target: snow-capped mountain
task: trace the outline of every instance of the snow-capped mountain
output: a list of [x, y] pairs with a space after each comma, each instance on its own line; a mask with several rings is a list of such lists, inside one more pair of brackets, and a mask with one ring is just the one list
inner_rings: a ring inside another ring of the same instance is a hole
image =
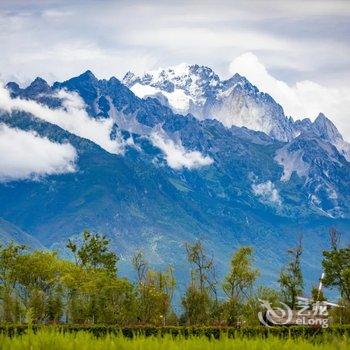
[[140, 77], [128, 71], [122, 82], [127, 86], [140, 98], [153, 97], [158, 99], [163, 105], [168, 106], [176, 113], [185, 114], [190, 113], [200, 120], [213, 118], [218, 120], [228, 127], [234, 126], [243, 127], [257, 131], [261, 131], [279, 141], [291, 141], [302, 132], [311, 132], [334, 145], [346, 159], [350, 161], [350, 145], [344, 141], [334, 124], [321, 113], [313, 123], [307, 118], [303, 120], [294, 122], [292, 118], [285, 116], [283, 109], [270, 95], [261, 92], [244, 77], [236, 74], [230, 79], [222, 81], [216, 73], [208, 67], [196, 65], [188, 65], [183, 63], [177, 66], [150, 71]]
[[[335, 126], [322, 114], [313, 122], [307, 119], [295, 122], [284, 115], [283, 110], [269, 95], [261, 92], [244, 78], [236, 74], [230, 79], [222, 82], [210, 68], [182, 65], [176, 68], [161, 70], [139, 78], [129, 72], [124, 79], [125, 85], [115, 78], [99, 80], [89, 71], [63, 82], [56, 82], [52, 86], [39, 77], [25, 89], [14, 83], [7, 84], [6, 109], [0, 110], [0, 126], [5, 123], [8, 128], [25, 131], [60, 144], [70, 144], [77, 152], [73, 171], [36, 178], [0, 183], [0, 217], [33, 236], [45, 246], [64, 247], [64, 243], [70, 236], [88, 228], [108, 235], [125, 261], [134, 249], [143, 247], [154, 263], [178, 262], [185, 259], [183, 243], [200, 237], [206, 241], [221, 265], [219, 272], [223, 271], [234, 247], [241, 244], [250, 244], [256, 248], [258, 262], [263, 268], [268, 258], [280, 266], [281, 252], [293, 243], [294, 235], [301, 231], [305, 233], [305, 249], [309, 272], [317, 274], [312, 263], [318, 264], [318, 256], [327, 243], [327, 227], [335, 225], [346, 232], [350, 227], [350, 163], [346, 160], [341, 136]], [[153, 98], [138, 98], [136, 89], [151, 89]], [[179, 270], [179, 280], [184, 279]]]
[[201, 110], [204, 106], [208, 98], [212, 98], [216, 96], [217, 91], [222, 85], [219, 78], [210, 68], [196, 65], [190, 66], [184, 63], [177, 66], [147, 72], [141, 77], [137, 76], [131, 72], [127, 72], [122, 82], [129, 87], [137, 96], [143, 98], [147, 96], [162, 95], [165, 102], [168, 103], [175, 113], [184, 114], [191, 113], [198, 117], [202, 117]]
[[141, 76], [137, 76], [129, 71], [122, 80], [138, 97], [143, 98], [151, 96], [156, 98], [162, 103], [172, 108], [175, 113], [185, 114], [189, 113], [200, 119], [214, 118], [220, 121], [227, 127], [234, 125], [240, 127], [244, 126], [252, 130], [264, 132], [277, 140], [288, 141], [294, 137], [293, 121], [285, 117], [282, 107], [274, 101], [272, 97], [267, 94], [261, 92], [246, 79], [238, 74], [227, 80], [220, 80], [219, 76], [211, 69], [205, 66], [181, 64], [173, 67], [148, 72]]

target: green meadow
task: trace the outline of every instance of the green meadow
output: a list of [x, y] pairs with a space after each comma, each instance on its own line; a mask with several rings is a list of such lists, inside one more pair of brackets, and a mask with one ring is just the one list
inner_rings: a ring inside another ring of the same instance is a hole
[[350, 349], [350, 339], [347, 337], [325, 338], [319, 338], [312, 340], [306, 340], [301, 338], [293, 339], [285, 339], [274, 337], [270, 337], [266, 339], [258, 338], [230, 338], [223, 336], [219, 339], [209, 339], [205, 336], [191, 337], [186, 338], [181, 336], [175, 337], [168, 336], [160, 337], [155, 336], [151, 337], [139, 336], [130, 339], [122, 336], [114, 335], [108, 335], [101, 337], [96, 337], [90, 333], [81, 331], [76, 333], [63, 333], [56, 331], [46, 330], [42, 330], [35, 333], [30, 332], [23, 335], [15, 335], [11, 337], [4, 334], [0, 335], [0, 350], [7, 350], [96, 350], [120, 350], [124, 349], [131, 350], [202, 350], [211, 349], [224, 350], [228, 349], [247, 350], [310, 350], [314, 349], [323, 350], [346, 350]]

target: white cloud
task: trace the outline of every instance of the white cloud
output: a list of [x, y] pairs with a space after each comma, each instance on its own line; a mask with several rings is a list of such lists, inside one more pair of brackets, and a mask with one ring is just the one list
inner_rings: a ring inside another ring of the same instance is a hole
[[0, 124], [0, 182], [4, 182], [13, 180], [36, 179], [46, 175], [60, 174], [65, 173], [70, 173], [75, 171], [75, 163], [77, 155], [74, 147], [68, 143], [64, 144], [55, 143], [46, 138], [41, 137], [34, 133], [8, 127], [6, 124]]
[[263, 202], [268, 202], [274, 204], [281, 205], [282, 203], [279, 193], [274, 184], [270, 181], [266, 181], [266, 182], [258, 184], [252, 184], [252, 189], [254, 194], [260, 197]]
[[54, 124], [78, 136], [88, 139], [92, 141], [111, 153], [118, 154], [123, 153], [124, 147], [118, 140], [111, 140], [110, 135], [113, 125], [113, 119], [94, 119], [89, 117], [86, 111], [82, 99], [76, 94], [61, 90], [56, 95], [63, 100], [63, 108], [51, 109], [33, 100], [26, 100], [18, 98], [11, 98], [7, 89], [0, 85], [0, 109], [10, 112], [15, 111], [22, 111], [33, 114], [35, 116], [50, 123]]
[[129, 2], [105, 1], [102, 7], [98, 1], [75, 1], [43, 2], [1, 0], [0, 5], [0, 42], [3, 49], [0, 58], [0, 73], [4, 75], [6, 80], [14, 78], [27, 81], [39, 75], [48, 80], [63, 80], [89, 68], [102, 77], [114, 75], [121, 77], [129, 70], [142, 72], [156, 67], [173, 65], [183, 61], [211, 66], [222, 75], [226, 71], [228, 60], [247, 51], [258, 52], [270, 69], [276, 69], [293, 82], [297, 73], [320, 77], [320, 81], [330, 78], [341, 84], [349, 75], [349, 32], [347, 23], [350, 11], [346, 1], [303, 1], [287, 0], [279, 2], [274, 1], [236, 0], [233, 7], [231, 1], [210, 2], [206, 1], [182, 1], [178, 2], [140, 1]]
[[151, 142], [162, 151], [165, 155], [168, 165], [172, 168], [177, 170], [182, 168], [193, 169], [198, 168], [209, 165], [213, 163], [213, 159], [208, 156], [203, 156], [200, 152], [196, 151], [189, 151], [185, 149], [181, 143], [176, 143], [172, 140], [159, 132], [153, 132], [150, 137]]
[[277, 37], [260, 32], [244, 30], [245, 31], [236, 30], [199, 27], [197, 28], [180, 27], [181, 26], [171, 27], [167, 26], [160, 31], [155, 31], [154, 29], [138, 31], [138, 30], [130, 31], [125, 40], [134, 45], [149, 45], [147, 46], [166, 48], [171, 50], [182, 49], [196, 48], [204, 53], [212, 50], [235, 47], [241, 50], [246, 50], [253, 47], [257, 50], [264, 50], [269, 49], [279, 51], [288, 51], [293, 50], [293, 44]]
[[56, 9], [51, 10], [49, 9], [50, 10], [45, 10], [42, 12], [42, 16], [45, 17], [49, 18], [49, 20], [53, 20], [57, 18], [61, 18], [63, 17], [75, 15], [71, 12], [67, 11], [54, 10]]
[[270, 94], [279, 103], [283, 106], [285, 113], [297, 119], [301, 119], [307, 117], [313, 120], [321, 111], [334, 122], [345, 139], [350, 141], [350, 88], [333, 88], [321, 85], [312, 81], [304, 80], [291, 85], [277, 79], [270, 74], [264, 66], [253, 53], [249, 52], [238, 57], [230, 63], [230, 73], [238, 73], [244, 76], [261, 90]]

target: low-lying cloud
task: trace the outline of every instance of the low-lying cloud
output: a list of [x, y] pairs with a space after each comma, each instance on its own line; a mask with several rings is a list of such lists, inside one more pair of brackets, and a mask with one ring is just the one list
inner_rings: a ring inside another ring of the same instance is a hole
[[19, 98], [11, 98], [8, 90], [0, 85], [0, 109], [4, 110], [8, 112], [19, 111], [30, 113], [36, 117], [58, 126], [71, 133], [83, 138], [89, 139], [107, 151], [114, 154], [119, 154], [123, 152], [124, 148], [117, 140], [111, 140], [110, 135], [114, 122], [112, 118], [104, 119], [94, 119], [89, 117], [85, 109], [84, 103], [78, 94], [61, 90], [57, 92], [57, 96], [62, 99], [63, 108], [52, 109], [33, 100], [26, 100]]
[[281, 199], [278, 191], [274, 184], [270, 181], [266, 181], [266, 182], [258, 184], [253, 184], [252, 186], [252, 190], [255, 195], [259, 197], [264, 202], [270, 203], [273, 204], [279, 205], [283, 204]]
[[57, 174], [70, 173], [76, 171], [75, 162], [77, 158], [77, 154], [75, 148], [68, 143], [63, 144], [55, 143], [44, 137], [39, 136], [33, 132], [29, 132], [18, 129], [11, 128], [4, 124], [0, 124], [0, 182], [6, 182], [15, 180], [34, 179], [38, 179], [44, 176]]
[[190, 169], [194, 169], [209, 165], [213, 163], [213, 159], [208, 156], [204, 156], [198, 151], [187, 151], [181, 143], [175, 143], [173, 140], [158, 132], [153, 132], [150, 137], [151, 142], [163, 152], [165, 156], [167, 162], [170, 167], [176, 170], [184, 168]]

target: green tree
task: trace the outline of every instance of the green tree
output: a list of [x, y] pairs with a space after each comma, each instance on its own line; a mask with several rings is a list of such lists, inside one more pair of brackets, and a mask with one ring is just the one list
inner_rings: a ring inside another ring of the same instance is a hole
[[173, 319], [174, 314], [172, 310], [172, 300], [176, 283], [172, 267], [169, 266], [165, 272], [157, 271], [149, 268], [149, 266], [142, 252], [138, 251], [133, 257], [132, 262], [137, 275], [138, 315], [138, 320], [145, 324], [165, 325], [171, 316]]
[[182, 304], [184, 311], [183, 318], [186, 323], [190, 325], [200, 325], [207, 324], [210, 317], [209, 313], [211, 301], [207, 292], [203, 292], [199, 289], [193, 284], [189, 284], [191, 285], [188, 287], [184, 296], [182, 299]]
[[55, 252], [41, 251], [25, 252], [24, 247], [11, 244], [5, 247], [0, 247], [0, 285], [1, 321], [9, 322], [50, 323], [63, 321], [74, 323], [94, 324], [98, 323], [124, 325], [134, 323], [136, 319], [136, 297], [134, 287], [128, 280], [117, 277], [115, 273], [115, 267], [116, 257], [107, 250], [107, 241], [99, 236], [92, 236], [85, 234], [85, 240], [80, 248], [69, 242], [78, 259], [76, 263], [60, 259]]
[[45, 312], [46, 312], [48, 322], [59, 323], [64, 313], [63, 294], [63, 288], [60, 280], [59, 282], [52, 292], [50, 293], [46, 302]]
[[252, 267], [253, 259], [252, 260], [253, 250], [249, 245], [238, 249], [231, 258], [229, 274], [225, 278], [223, 284], [223, 289], [228, 299], [224, 306], [226, 322], [231, 325], [235, 324], [240, 321], [240, 315], [242, 312], [244, 301], [249, 298], [254, 284], [259, 274], [259, 270]]
[[223, 289], [229, 300], [234, 300], [241, 301], [245, 298], [248, 298], [254, 284], [254, 283], [259, 275], [259, 270], [252, 267], [252, 262], [253, 249], [248, 246], [239, 248], [232, 257], [230, 264], [230, 269], [229, 274], [225, 278], [223, 285]]
[[85, 230], [82, 234], [83, 241], [80, 247], [78, 247], [77, 243], [69, 240], [67, 244], [67, 247], [74, 255], [76, 263], [86, 268], [104, 269], [108, 271], [113, 274], [116, 274], [117, 270], [116, 266], [118, 259], [117, 255], [113, 252], [109, 250], [109, 245], [110, 241], [104, 236], [97, 234], [91, 234], [89, 231]]
[[337, 307], [330, 309], [330, 316], [335, 324], [350, 324], [350, 304], [347, 300], [341, 299], [337, 304], [341, 307]]
[[264, 307], [262, 307], [260, 300], [264, 300], [269, 302], [273, 307], [280, 307], [279, 301], [280, 297], [279, 293], [275, 290], [271, 288], [263, 286], [259, 286], [253, 294], [252, 293], [243, 305], [242, 304], [241, 310], [241, 314], [242, 320], [246, 326], [257, 326], [261, 323], [258, 318], [258, 313], [266, 311]]
[[146, 260], [143, 252], [141, 251], [136, 251], [132, 259], [132, 264], [136, 272], [137, 276], [137, 281], [139, 284], [143, 282], [144, 282], [145, 279], [149, 268], [147, 260]]
[[326, 299], [322, 290], [320, 291], [317, 286], [313, 286], [311, 289], [311, 295], [312, 299], [314, 302], [319, 301], [325, 301]]
[[188, 262], [193, 266], [191, 270], [191, 277], [192, 281], [196, 284], [200, 291], [203, 293], [209, 290], [211, 291], [215, 291], [216, 284], [216, 280], [212, 278], [215, 274], [214, 266], [213, 261], [213, 257], [209, 257], [206, 253], [204, 248], [202, 242], [198, 241], [192, 244], [186, 243], [186, 249]]
[[17, 280], [16, 279], [16, 266], [18, 257], [25, 251], [26, 247], [23, 245], [18, 245], [12, 242], [6, 246], [0, 245], [0, 290], [1, 312], [1, 319], [6, 322], [21, 322], [23, 314], [22, 308], [19, 302], [16, 297], [15, 289]]
[[327, 251], [323, 251], [323, 258], [322, 265], [325, 273], [325, 277], [323, 282], [326, 287], [337, 288], [345, 302], [350, 303], [350, 246], [342, 248], [339, 247], [340, 243], [340, 234], [333, 227], [330, 231], [330, 241], [331, 249]]
[[128, 280], [112, 275], [109, 271], [101, 269], [85, 268], [79, 265], [67, 264], [62, 277], [62, 285], [65, 291], [66, 309], [66, 318], [67, 322], [81, 324], [93, 324], [100, 323], [124, 325], [135, 322], [135, 293], [132, 285]]
[[53, 310], [51, 306], [50, 316], [49, 318], [48, 304], [59, 287], [61, 275], [61, 267], [62, 261], [58, 258], [56, 253], [47, 251], [35, 251], [30, 253], [19, 255], [16, 260], [14, 271], [16, 282], [16, 293], [25, 308], [33, 310], [33, 322], [44, 322], [50, 318], [57, 319], [59, 318], [60, 310], [56, 310], [55, 316], [53, 316]]
[[184, 312], [183, 317], [188, 324], [207, 324], [213, 321], [213, 316], [217, 317], [217, 311], [219, 308], [219, 304], [217, 298], [215, 270], [214, 268], [213, 257], [208, 256], [203, 246], [202, 242], [198, 241], [192, 244], [187, 243], [186, 246], [187, 258], [192, 267], [191, 272], [191, 280], [186, 292], [182, 300], [182, 304]]
[[293, 309], [295, 309], [297, 305], [297, 298], [303, 291], [304, 285], [302, 272], [301, 267], [302, 244], [302, 240], [300, 236], [297, 246], [293, 248], [288, 250], [288, 252], [290, 259], [286, 266], [282, 270], [280, 274], [279, 281], [284, 302], [288, 305]]

